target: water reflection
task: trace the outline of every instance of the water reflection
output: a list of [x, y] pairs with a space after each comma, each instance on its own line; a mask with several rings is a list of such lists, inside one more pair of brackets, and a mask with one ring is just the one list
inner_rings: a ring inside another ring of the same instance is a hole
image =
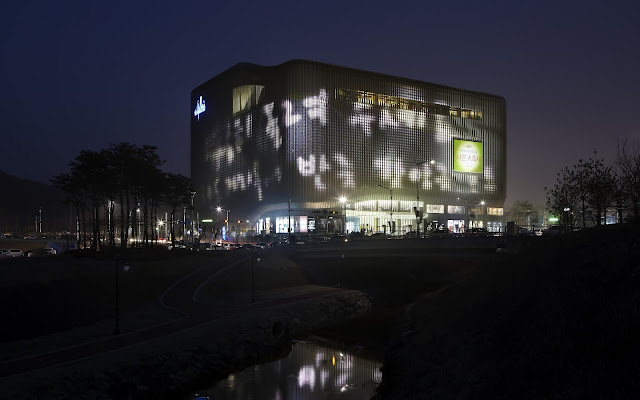
[[310, 400], [332, 398], [348, 400], [370, 399], [382, 377], [380, 370], [381, 362], [363, 358], [345, 352], [337, 348], [305, 342], [296, 342], [288, 356], [279, 360], [251, 367], [232, 375], [207, 389], [200, 391], [201, 395], [210, 397], [217, 400], [222, 399], [234, 400], [239, 399], [301, 399]]

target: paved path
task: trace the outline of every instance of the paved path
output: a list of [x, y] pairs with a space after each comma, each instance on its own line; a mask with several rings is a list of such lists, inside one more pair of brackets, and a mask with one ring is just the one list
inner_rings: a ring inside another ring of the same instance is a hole
[[212, 283], [226, 271], [242, 264], [251, 258], [251, 252], [239, 252], [224, 258], [218, 263], [205, 266], [180, 279], [167, 289], [160, 299], [160, 303], [167, 308], [181, 313], [182, 317], [162, 324], [98, 340], [37, 355], [0, 363], [0, 380], [12, 376], [71, 363], [103, 354], [174, 335], [213, 322], [258, 312], [264, 313], [267, 309], [315, 297], [349, 291], [345, 289], [307, 285], [259, 293], [261, 301], [251, 304], [231, 306], [217, 303], [206, 296], [202, 289], [208, 284]]

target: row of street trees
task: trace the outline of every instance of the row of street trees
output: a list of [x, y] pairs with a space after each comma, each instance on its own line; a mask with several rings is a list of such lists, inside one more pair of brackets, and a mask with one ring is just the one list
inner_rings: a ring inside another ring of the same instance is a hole
[[[102, 249], [103, 243], [102, 237], [106, 235], [112, 248], [116, 246], [116, 227], [119, 222], [120, 247], [126, 247], [130, 237], [141, 237], [143, 245], [147, 245], [158, 237], [155, 228], [159, 208], [162, 204], [170, 210], [171, 218], [170, 222], [172, 243], [175, 245], [174, 227], [176, 210], [182, 207], [190, 206], [193, 189], [189, 178], [178, 174], [166, 173], [160, 170], [160, 166], [164, 163], [157, 154], [157, 147], [147, 145], [139, 146], [128, 143], [120, 143], [98, 151], [82, 150], [75, 159], [69, 163], [70, 171], [53, 177], [50, 181], [65, 193], [67, 201], [75, 210], [78, 229], [78, 248], [83, 244], [85, 248], [89, 239], [91, 251]], [[116, 204], [119, 210], [119, 219], [116, 214]]]
[[620, 140], [618, 144], [617, 158], [612, 165], [605, 165], [604, 160], [597, 157], [597, 151], [593, 151], [595, 155], [587, 160], [580, 160], [571, 167], [566, 167], [558, 172], [555, 184], [550, 188], [545, 188], [547, 200], [546, 204], [549, 211], [560, 218], [561, 223], [566, 226], [572, 226], [576, 223], [580, 223], [582, 227], [586, 227], [588, 221], [598, 225], [606, 221], [606, 208], [616, 208], [620, 219], [625, 209], [629, 222], [640, 222], [640, 142], [636, 141]]
[[534, 225], [538, 223], [540, 219], [540, 215], [538, 211], [531, 202], [527, 201], [516, 200], [510, 208], [508, 213], [508, 217], [510, 221], [514, 221], [516, 225], [521, 226], [530, 226]]

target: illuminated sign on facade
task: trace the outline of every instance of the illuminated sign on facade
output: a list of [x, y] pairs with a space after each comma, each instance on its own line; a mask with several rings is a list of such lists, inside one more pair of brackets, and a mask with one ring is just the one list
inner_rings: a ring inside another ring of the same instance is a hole
[[429, 214], [444, 214], [444, 205], [438, 205], [426, 204], [425, 207], [425, 212]]
[[198, 101], [197, 101], [195, 110], [194, 111], [194, 117], [195, 115], [198, 119], [199, 121], [199, 115], [205, 111], [206, 110], [206, 106], [205, 101], [204, 101], [202, 96], [201, 95]]
[[453, 146], [453, 170], [460, 172], [483, 173], [483, 145], [481, 142], [477, 142], [454, 139]]

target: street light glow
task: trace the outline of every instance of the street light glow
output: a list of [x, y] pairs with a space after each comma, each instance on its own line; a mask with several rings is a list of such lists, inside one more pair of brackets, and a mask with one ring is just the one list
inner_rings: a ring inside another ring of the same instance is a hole
[[344, 196], [340, 196], [339, 198], [339, 202], [343, 204], [347, 201], [347, 198]]

